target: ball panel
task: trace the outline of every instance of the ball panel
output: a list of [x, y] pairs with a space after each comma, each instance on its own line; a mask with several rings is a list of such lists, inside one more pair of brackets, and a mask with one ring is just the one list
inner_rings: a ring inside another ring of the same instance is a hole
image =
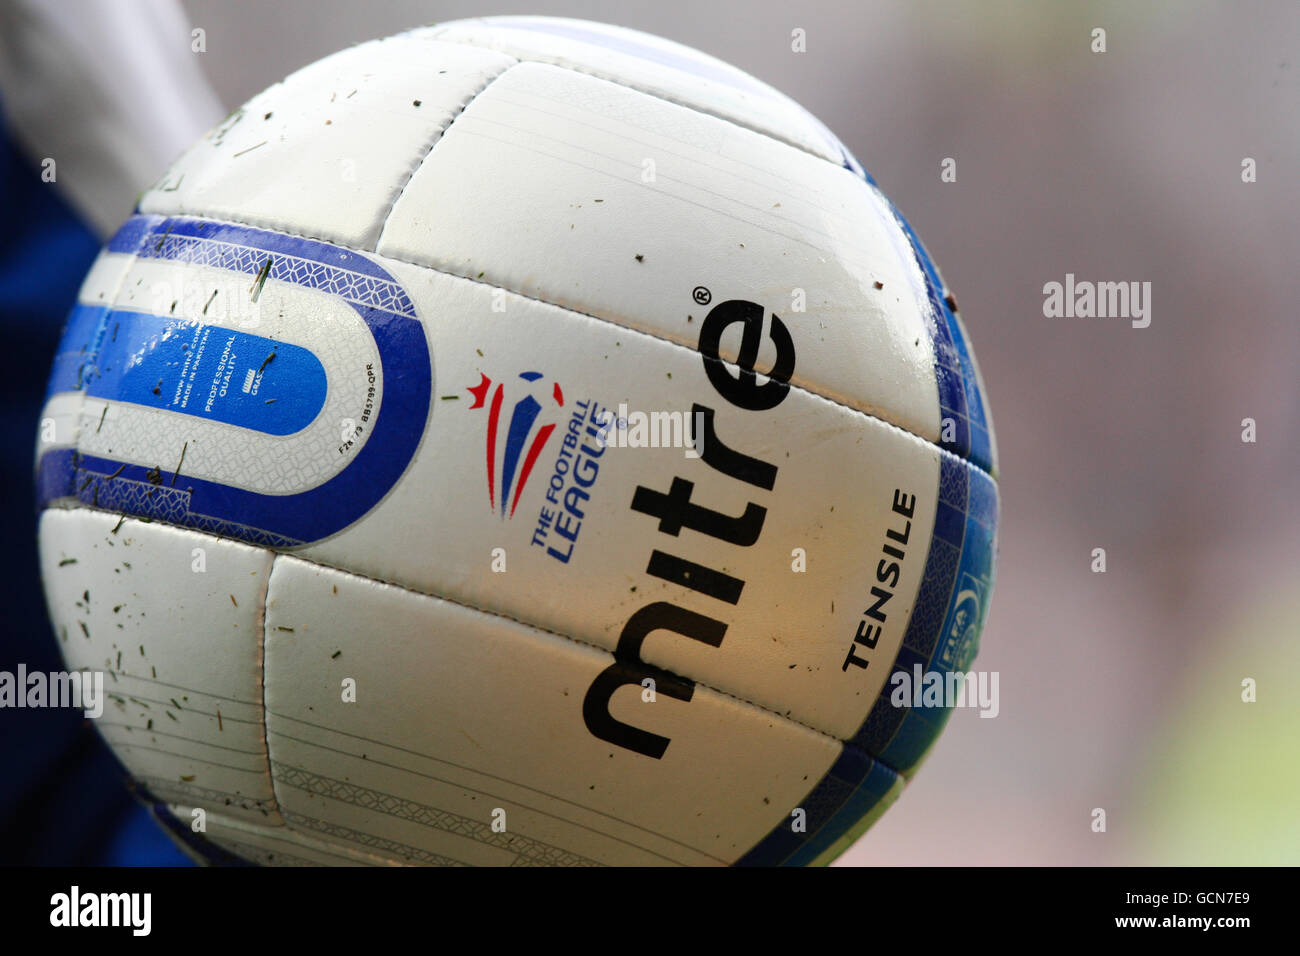
[[[920, 273], [900, 228], [866, 183], [845, 171], [756, 133], [603, 80], [543, 65], [525, 63], [502, 76], [467, 108], [418, 170], [390, 215], [378, 251], [383, 255], [472, 278], [692, 346], [704, 308], [691, 297], [694, 287], [704, 287], [711, 299], [755, 298], [802, 330], [793, 382], [936, 441], [940, 434], [933, 352], [921, 305], [925, 302]], [[770, 345], [758, 352], [759, 367], [768, 367], [774, 357]], [[722, 356], [734, 361], [739, 343], [724, 340]]]
[[316, 62], [249, 100], [186, 152], [140, 201], [141, 212], [166, 215], [204, 214], [215, 218], [236, 220], [360, 248], [374, 248], [386, 214], [407, 179], [464, 104], [516, 61], [509, 56], [461, 44], [441, 43], [425, 35], [407, 34], [356, 46]]
[[264, 823], [277, 821], [266, 750], [262, 700], [261, 609], [273, 557], [267, 551], [185, 530], [81, 508], [45, 510], [40, 517], [39, 540], [46, 599], [68, 668], [104, 672], [107, 700], [96, 726], [132, 775], [159, 798], [221, 808], [228, 815]]
[[791, 99], [736, 67], [681, 44], [630, 29], [578, 20], [546, 17], [493, 17], [449, 22], [430, 29], [431, 35], [441, 40], [466, 43], [503, 52], [520, 60], [552, 64], [615, 82], [700, 112], [711, 114], [792, 145], [839, 165], [852, 162], [840, 142], [817, 120]]
[[[597, 739], [583, 726], [587, 695], [596, 677], [614, 663], [610, 653], [490, 614], [283, 556], [277, 560], [268, 596], [266, 666], [269, 743], [277, 794], [286, 819], [341, 826], [467, 862], [502, 865], [519, 862], [640, 864], [732, 862], [782, 822], [841, 755], [839, 742], [697, 684], [685, 701], [662, 674], [652, 704], [635, 684], [615, 691], [606, 705], [614, 719], [671, 739], [657, 761]], [[341, 681], [355, 679], [358, 703], [340, 702]], [[507, 832], [492, 832], [492, 811], [505, 809]]]

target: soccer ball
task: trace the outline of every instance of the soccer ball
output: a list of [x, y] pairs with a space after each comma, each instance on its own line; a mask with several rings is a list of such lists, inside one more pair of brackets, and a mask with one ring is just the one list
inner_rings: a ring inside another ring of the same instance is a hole
[[42, 572], [55, 631], [70, 668], [106, 671], [109, 703], [97, 726], [161, 821], [201, 860], [280, 864], [812, 864], [832, 860], [891, 805], [951, 712], [892, 699], [890, 675], [967, 670], [988, 608], [995, 550], [997, 458], [980, 376], [951, 297], [913, 232], [841, 143], [796, 104], [738, 70], [682, 46], [624, 29], [564, 19], [501, 18], [448, 23], [357, 46], [302, 69], [237, 110], [178, 160], [104, 249], [83, 284], [52, 370], [37, 455]]

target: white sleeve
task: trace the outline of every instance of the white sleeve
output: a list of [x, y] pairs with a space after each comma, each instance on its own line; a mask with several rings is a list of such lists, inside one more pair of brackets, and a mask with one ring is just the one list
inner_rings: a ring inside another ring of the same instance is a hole
[[34, 161], [56, 160], [56, 182], [77, 212], [102, 236], [111, 233], [131, 211], [139, 194], [162, 174], [171, 161], [225, 113], [202, 71], [199, 54], [191, 52], [190, 27], [178, 0], [153, 0], [131, 3], [107, 3], [102, 0], [0, 0], [0, 96], [13, 136]]

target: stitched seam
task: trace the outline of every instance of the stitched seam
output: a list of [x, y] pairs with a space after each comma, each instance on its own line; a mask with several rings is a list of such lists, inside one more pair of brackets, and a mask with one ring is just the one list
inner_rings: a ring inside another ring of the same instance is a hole
[[[377, 259], [400, 263], [516, 296], [520, 298], [609, 325], [626, 333], [644, 336], [688, 352], [706, 361], [717, 361], [726, 366], [722, 359], [712, 359], [699, 353], [695, 348], [661, 334], [622, 324], [613, 319], [591, 313], [477, 278], [457, 273], [428, 264], [341, 243], [336, 240], [294, 231], [280, 226], [270, 226], [248, 221], [188, 213], [160, 214], [167, 218], [192, 219], [264, 230], [324, 243]], [[962, 457], [886, 417], [884, 411], [868, 405], [869, 410], [859, 408], [809, 387], [791, 382], [787, 386], [792, 390], [847, 410], [852, 413], [874, 421], [916, 442], [937, 449], [940, 453], [965, 464], [987, 476], [996, 483], [996, 476], [973, 460]]]
[[[655, 91], [615, 79], [576, 64], [568, 63], [558, 63], [545, 59], [517, 59], [517, 63], [528, 63], [562, 70], [594, 79], [692, 111], [789, 147], [848, 173], [858, 180], [863, 179], [841, 163], [819, 153], [808, 147], [781, 137], [779, 133], [764, 131], [730, 116], [724, 115], [666, 92]], [[450, 43], [509, 56], [515, 55], [492, 46], [487, 46], [464, 39], [435, 34], [432, 38], [441, 42]], [[802, 106], [785, 96], [786, 101], [811, 116]], [[778, 96], [785, 97], [779, 91], [769, 86]], [[751, 77], [761, 83], [757, 77]]]
[[259, 643], [259, 666], [261, 686], [261, 718], [263, 729], [263, 742], [265, 750], [266, 771], [270, 786], [271, 795], [275, 810], [284, 825], [289, 825], [283, 814], [283, 806], [277, 788], [269, 739], [269, 716], [271, 712], [267, 700], [266, 644], [267, 634], [267, 604], [269, 599], [271, 579], [281, 554], [270, 551], [271, 558], [264, 584], [262, 588], [257, 607]]
[[[307, 558], [297, 554], [286, 554], [282, 556], [311, 565], [325, 568], [404, 591], [440, 600], [459, 607], [509, 621], [534, 631], [541, 632], [597, 651], [605, 656], [617, 657], [610, 649], [573, 635], [551, 629], [534, 622], [526, 621], [500, 610], [486, 608], [463, 599], [421, 589], [394, 581], [369, 575], [334, 565], [316, 558]], [[827, 732], [747, 699], [661, 667], [661, 669], [674, 676], [691, 681], [694, 685], [740, 703], [746, 704], [766, 714], [798, 725], [818, 735], [841, 744], [846, 742]]]
[[[502, 611], [483, 607], [465, 600], [334, 565], [317, 558], [308, 558], [299, 554], [270, 552], [275, 555], [273, 565], [285, 558], [296, 560], [308, 565], [329, 569], [352, 577], [391, 587], [407, 593], [417, 594], [496, 618], [507, 620], [533, 631], [544, 633], [595, 650], [604, 656], [617, 658], [613, 651], [579, 637], [548, 628], [534, 622], [526, 621]], [[852, 743], [802, 721], [738, 695], [664, 668], [659, 668], [672, 675], [689, 681], [694, 685], [736, 702], [746, 705], [764, 714], [799, 726], [839, 745], [857, 747]], [[81, 511], [108, 515], [117, 513], [105, 509], [93, 508], [78, 502], [78, 506], [64, 507], [52, 504], [50, 509], [70, 512]], [[203, 530], [165, 523], [169, 529], [215, 538], [219, 537]], [[237, 540], [236, 543], [249, 547], [257, 547]], [[265, 680], [263, 686], [263, 706], [265, 709]], [[872, 753], [862, 750], [873, 759], [880, 762]], [[135, 520], [134, 516], [126, 516], [128, 521]], [[267, 591], [269, 598], [269, 572]]]
[[515, 66], [520, 64], [516, 58], [513, 63], [496, 72], [484, 83], [464, 100], [450, 120], [438, 131], [420, 159], [414, 166], [382, 216], [380, 229], [375, 242], [375, 249], [370, 251], [376, 252], [383, 241], [385, 231], [394, 209], [418, 173], [443, 137], [470, 104], [498, 79]]

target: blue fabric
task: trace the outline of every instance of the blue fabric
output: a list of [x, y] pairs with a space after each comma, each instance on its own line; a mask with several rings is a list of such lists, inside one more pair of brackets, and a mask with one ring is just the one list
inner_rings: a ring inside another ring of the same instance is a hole
[[[0, 118], [0, 298], [0, 355], [4, 356], [4, 373], [0, 377], [0, 415], [6, 439], [0, 447], [0, 472], [6, 507], [0, 565], [4, 605], [0, 620], [0, 670], [14, 671], [20, 661], [30, 670], [61, 670], [62, 664], [43, 603], [37, 560], [33, 455], [45, 385], [61, 329], [83, 277], [98, 251], [99, 241], [60, 198], [57, 185], [43, 182], [39, 171], [17, 151]], [[185, 865], [190, 863], [128, 791], [126, 773], [79, 711], [6, 709], [0, 715], [0, 864], [91, 865]]]

